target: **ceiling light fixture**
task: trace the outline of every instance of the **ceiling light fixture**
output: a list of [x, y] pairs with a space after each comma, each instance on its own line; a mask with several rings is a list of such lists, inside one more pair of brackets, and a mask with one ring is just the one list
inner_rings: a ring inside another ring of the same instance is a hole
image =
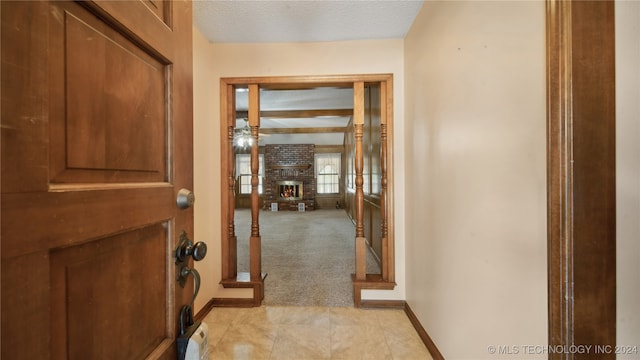
[[244, 127], [235, 130], [234, 145], [239, 148], [245, 149], [250, 148], [253, 144], [253, 138], [251, 135], [251, 130], [248, 124], [248, 119], [244, 118], [245, 123]]

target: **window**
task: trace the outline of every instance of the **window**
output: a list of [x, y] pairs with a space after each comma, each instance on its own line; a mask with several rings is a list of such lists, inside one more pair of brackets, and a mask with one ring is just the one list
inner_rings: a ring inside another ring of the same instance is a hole
[[341, 164], [341, 153], [329, 153], [327, 154], [315, 154], [315, 161], [316, 176], [317, 194], [334, 194], [339, 193], [339, 184]]
[[[251, 194], [251, 158], [250, 154], [236, 154], [236, 173], [239, 179], [239, 194]], [[258, 189], [258, 193], [261, 194], [263, 193], [264, 165], [264, 155], [260, 153], [259, 158], [259, 165], [258, 176], [259, 182]]]

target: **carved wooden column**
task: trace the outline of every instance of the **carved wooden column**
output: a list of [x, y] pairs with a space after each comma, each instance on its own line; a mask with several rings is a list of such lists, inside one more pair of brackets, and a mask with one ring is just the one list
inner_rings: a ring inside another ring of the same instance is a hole
[[364, 115], [364, 82], [354, 82], [354, 113], [355, 151], [355, 170], [356, 174], [355, 183], [356, 187], [355, 196], [355, 214], [356, 222], [355, 227], [356, 237], [355, 241], [356, 269], [355, 279], [361, 281], [366, 280], [366, 256], [367, 246], [364, 231], [364, 217], [363, 166], [364, 162], [363, 145]]
[[249, 123], [253, 140], [251, 148], [251, 217], [250, 256], [250, 275], [251, 281], [256, 281], [261, 280], [261, 240], [259, 228], [259, 153], [258, 134], [260, 122], [259, 95], [259, 87], [256, 83], [249, 85], [249, 103], [248, 107]]
[[381, 220], [381, 239], [382, 249], [381, 274], [383, 281], [389, 281], [391, 277], [389, 264], [393, 250], [389, 247], [387, 209], [387, 160], [388, 152], [387, 129], [387, 116], [389, 115], [387, 110], [387, 99], [388, 91], [386, 82], [381, 82], [380, 86], [381, 132], [381, 152], [380, 156], [381, 186], [380, 202]]
[[235, 171], [234, 138], [234, 131], [236, 124], [235, 107], [235, 87], [231, 85], [226, 85], [221, 90], [227, 92], [227, 100], [225, 116], [226, 120], [227, 140], [226, 144], [227, 178], [227, 212], [226, 225], [227, 229], [226, 234], [226, 241], [222, 241], [222, 279], [235, 279], [237, 276], [237, 237], [235, 233], [234, 217], [235, 209]]

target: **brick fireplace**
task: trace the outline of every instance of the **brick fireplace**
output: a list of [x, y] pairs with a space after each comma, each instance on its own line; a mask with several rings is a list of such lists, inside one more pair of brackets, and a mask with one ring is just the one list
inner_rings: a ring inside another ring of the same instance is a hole
[[[298, 210], [299, 203], [304, 203], [306, 210], [313, 210], [315, 206], [315, 189], [314, 158], [315, 144], [274, 144], [265, 146], [264, 153], [265, 173], [264, 184], [264, 209], [271, 209], [272, 203], [278, 203], [278, 210]], [[289, 196], [294, 189], [297, 196]]]

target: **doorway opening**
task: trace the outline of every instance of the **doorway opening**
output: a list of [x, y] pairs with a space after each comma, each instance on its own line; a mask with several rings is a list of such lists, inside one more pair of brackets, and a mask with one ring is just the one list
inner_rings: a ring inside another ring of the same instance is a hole
[[[240, 287], [253, 288], [253, 305], [259, 306], [264, 298], [266, 274], [262, 265], [263, 248], [260, 216], [275, 215], [268, 212], [296, 211], [302, 213], [339, 208], [347, 213], [352, 220], [354, 257], [351, 276], [354, 305], [361, 306], [360, 289], [393, 289], [395, 276], [393, 251], [392, 158], [388, 149], [392, 149], [392, 74], [372, 75], [244, 78], [221, 78], [221, 124], [222, 168], [222, 285], [226, 287]], [[241, 209], [250, 220], [248, 240], [248, 271], [239, 271], [238, 244], [248, 239], [238, 239], [236, 209]], [[337, 166], [317, 166], [314, 154], [339, 154], [339, 173], [331, 173]], [[333, 104], [330, 99], [332, 91], [349, 93], [348, 106]], [[288, 107], [282, 103], [300, 103], [305, 96], [313, 98], [316, 104]], [[328, 138], [338, 138], [341, 142], [326, 143]], [[367, 258], [371, 248], [376, 256]]]

